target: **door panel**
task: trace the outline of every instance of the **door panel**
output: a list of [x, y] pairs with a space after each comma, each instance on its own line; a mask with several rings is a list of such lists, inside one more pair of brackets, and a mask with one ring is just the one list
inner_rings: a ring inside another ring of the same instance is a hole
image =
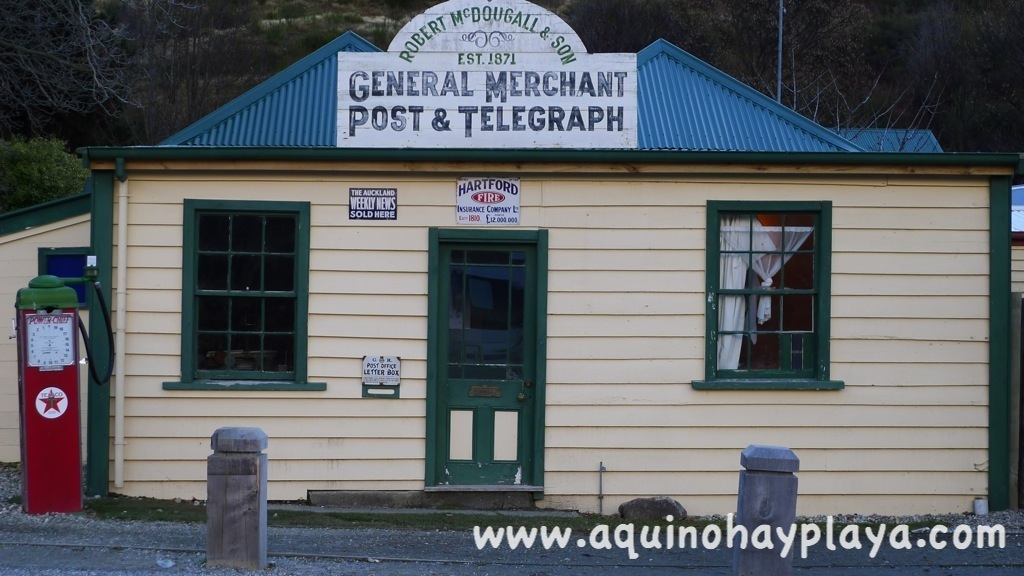
[[534, 381], [536, 370], [536, 289], [536, 247], [532, 245], [472, 243], [441, 244], [439, 252], [439, 296], [443, 326], [438, 331], [438, 355], [444, 362], [438, 366], [438, 406], [441, 413], [436, 421], [446, 426], [436, 432], [446, 437], [439, 445], [447, 450], [441, 455], [438, 483], [460, 485], [505, 485], [530, 484], [533, 476], [534, 419], [536, 414]]

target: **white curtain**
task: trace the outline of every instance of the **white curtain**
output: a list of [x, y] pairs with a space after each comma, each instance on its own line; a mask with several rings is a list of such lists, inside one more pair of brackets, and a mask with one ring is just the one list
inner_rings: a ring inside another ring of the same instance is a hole
[[[772, 279], [792, 256], [791, 252], [803, 244], [813, 231], [813, 227], [787, 227], [784, 238], [781, 227], [766, 227], [748, 216], [724, 216], [720, 223], [720, 289], [742, 289], [746, 287], [748, 268], [753, 270], [761, 281], [762, 288], [772, 289]], [[720, 296], [719, 301], [719, 331], [741, 331], [748, 322], [746, 302], [744, 296]], [[719, 334], [718, 369], [737, 369], [742, 345], [742, 334]], [[757, 303], [756, 320], [761, 325], [772, 317], [771, 295], [761, 295]], [[748, 331], [753, 332], [753, 317], [750, 317]], [[756, 343], [756, 334], [751, 334], [752, 342]], [[786, 253], [765, 253], [781, 251]]]
[[[722, 218], [720, 225], [720, 289], [743, 289], [746, 284], [749, 257], [750, 219], [746, 217], [735, 217], [727, 216]], [[723, 331], [742, 331], [744, 327], [747, 307], [745, 297], [739, 295], [719, 296], [718, 304], [719, 308], [718, 369], [737, 369], [743, 342], [743, 334], [722, 334]], [[740, 251], [744, 253], [734, 254], [724, 253], [728, 251]]]

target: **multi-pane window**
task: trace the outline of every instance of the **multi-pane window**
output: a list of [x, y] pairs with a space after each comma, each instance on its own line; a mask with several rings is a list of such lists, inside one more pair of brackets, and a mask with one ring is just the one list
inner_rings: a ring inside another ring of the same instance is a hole
[[191, 359], [183, 364], [183, 378], [195, 380], [231, 380], [302, 381], [305, 377], [304, 345], [308, 248], [308, 205], [288, 203], [230, 203], [186, 201], [187, 226], [185, 290], [183, 312], [192, 321], [183, 332], [183, 358]]
[[830, 238], [830, 204], [824, 203], [710, 202], [708, 218], [708, 335], [707, 382], [720, 381], [748, 382], [755, 381], [828, 380], [828, 318]]

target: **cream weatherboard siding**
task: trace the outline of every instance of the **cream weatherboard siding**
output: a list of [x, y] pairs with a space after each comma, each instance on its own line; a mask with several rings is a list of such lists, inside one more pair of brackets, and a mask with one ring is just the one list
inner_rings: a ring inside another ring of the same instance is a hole
[[1013, 246], [1011, 253], [1011, 290], [1014, 292], [1020, 292], [1024, 293], [1024, 246]]
[[[28, 286], [29, 281], [39, 274], [38, 248], [88, 247], [90, 242], [89, 215], [81, 215], [22, 231], [0, 236], [0, 262], [4, 262], [4, 269], [0, 277], [0, 295], [4, 300], [0, 304], [7, 313], [2, 315], [5, 331], [0, 342], [0, 462], [20, 462], [20, 430], [17, 351], [16, 340], [7, 338], [12, 335], [10, 321], [15, 315], [15, 299], [18, 289]], [[84, 392], [81, 399], [83, 440], [85, 432], [88, 387], [84, 385], [80, 389]], [[81, 372], [83, 385], [86, 379], [84, 365]], [[82, 312], [83, 320], [88, 322], [88, 312]]]
[[[468, 173], [522, 177], [522, 229], [549, 229], [545, 496], [539, 506], [598, 511], [598, 467], [604, 463], [604, 511], [636, 496], [667, 495], [678, 499], [694, 514], [734, 511], [740, 451], [751, 443], [789, 445], [801, 459], [799, 512], [962, 512], [987, 491], [988, 359], [988, 179], [839, 172], [808, 168], [791, 173], [734, 168], [726, 175], [651, 173], [628, 174], [611, 167], [535, 166], [515, 175], [502, 166], [382, 167], [283, 165], [272, 171], [224, 170], [203, 173], [129, 167], [125, 485], [114, 492], [153, 497], [205, 497], [205, 469], [211, 432], [222, 426], [259, 426], [269, 435], [270, 499], [303, 499], [309, 490], [422, 490], [425, 463], [428, 258], [428, 228], [455, 228], [455, 178]], [[328, 384], [325, 392], [165, 391], [161, 383], [179, 378], [183, 199], [310, 201], [311, 230], [308, 380]], [[689, 383], [704, 376], [705, 207], [708, 200], [832, 201], [833, 205], [831, 377], [847, 385], [836, 391], [696, 391]], [[380, 354], [402, 357], [401, 400], [361, 399], [360, 358]], [[349, 222], [347, 212], [349, 187], [397, 187], [399, 220], [391, 222]]]

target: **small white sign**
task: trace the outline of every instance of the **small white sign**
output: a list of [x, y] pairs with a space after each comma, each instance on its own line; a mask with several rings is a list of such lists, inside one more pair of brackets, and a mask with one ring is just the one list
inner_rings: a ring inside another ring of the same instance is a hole
[[514, 226], [520, 225], [520, 178], [482, 177], [464, 177], [457, 180], [456, 223], [462, 225]]
[[399, 357], [393, 356], [364, 356], [362, 367], [362, 385], [370, 385], [399, 386], [401, 378], [401, 361]]

